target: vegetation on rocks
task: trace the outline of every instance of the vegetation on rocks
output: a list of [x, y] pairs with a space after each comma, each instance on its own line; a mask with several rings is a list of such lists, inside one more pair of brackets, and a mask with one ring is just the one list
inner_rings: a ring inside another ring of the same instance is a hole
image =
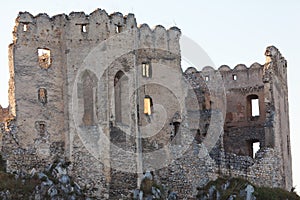
[[198, 200], [206, 200], [210, 199], [229, 200], [229, 199], [242, 200], [246, 199], [253, 200], [283, 200], [281, 199], [290, 200], [300, 200], [300, 198], [295, 192], [291, 192], [284, 190], [280, 188], [274, 188], [262, 187], [256, 186], [248, 181], [240, 178], [231, 178], [227, 179], [223, 178], [219, 178], [214, 181], [210, 181], [205, 187], [201, 188], [197, 188], [198, 192], [197, 197]]

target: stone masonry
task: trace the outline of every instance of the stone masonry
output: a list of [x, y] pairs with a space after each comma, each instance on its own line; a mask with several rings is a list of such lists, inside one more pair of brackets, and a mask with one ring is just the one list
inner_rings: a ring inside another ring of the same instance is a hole
[[[62, 14], [50, 17], [46, 13], [33, 16], [27, 12], [20, 12], [13, 31], [14, 41], [9, 47], [9, 67], [10, 71], [9, 92], [9, 108], [0, 108], [1, 133], [0, 131], [1, 152], [8, 172], [21, 171], [29, 172], [32, 168], [41, 169], [58, 158], [65, 158], [71, 162], [70, 171], [80, 187], [85, 188], [89, 196], [102, 199], [119, 199], [129, 195], [135, 188], [139, 188], [143, 173], [150, 170], [157, 182], [178, 193], [180, 199], [193, 199], [197, 193], [197, 187], [203, 186], [209, 181], [221, 176], [242, 177], [258, 185], [283, 188], [289, 191], [292, 187], [292, 174], [288, 106], [287, 63], [277, 48], [273, 46], [267, 47], [265, 54], [267, 61], [263, 65], [255, 63], [248, 67], [241, 64], [232, 69], [224, 65], [217, 69], [207, 66], [198, 72], [193, 66], [182, 72], [179, 40], [181, 35], [180, 29], [173, 27], [167, 30], [160, 25], [151, 30], [147, 24], [138, 25], [133, 14], [124, 16], [120, 13], [107, 14], [104, 10], [98, 9], [88, 15], [82, 12], [73, 12], [68, 15]], [[253, 148], [256, 143], [260, 149], [255, 153]]]

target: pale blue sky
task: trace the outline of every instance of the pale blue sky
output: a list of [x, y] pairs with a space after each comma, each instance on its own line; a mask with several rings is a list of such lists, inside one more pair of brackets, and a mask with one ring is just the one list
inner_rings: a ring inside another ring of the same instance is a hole
[[184, 35], [192, 39], [202, 47], [213, 61], [217, 67], [223, 64], [227, 64], [232, 68], [236, 65], [242, 63], [248, 66], [255, 62], [263, 64], [265, 60], [264, 53], [266, 47], [270, 45], [275, 45], [281, 52], [288, 62], [288, 71], [290, 114], [291, 137], [293, 161], [293, 169], [294, 185], [299, 192], [300, 190], [300, 153], [300, 134], [295, 130], [300, 130], [300, 107], [299, 103], [300, 94], [299, 92], [300, 80], [299, 76], [300, 72], [300, 1], [296, 0], [279, 1], [273, 0], [260, 0], [244, 1], [234, 0], [220, 1], [212, 0], [208, 1], [196, 0], [187, 0], [183, 1], [171, 0], [153, 0], [149, 1], [139, 0], [108, 0], [104, 1], [98, 0], [75, 0], [71, 1], [53, 0], [49, 1], [33, 0], [21, 1], [12, 0], [3, 2], [0, 8], [1, 29], [0, 52], [0, 104], [7, 107], [8, 69], [8, 44], [12, 42], [12, 37], [11, 33], [14, 25], [14, 21], [17, 16], [19, 11], [28, 11], [35, 15], [39, 13], [48, 13], [50, 16], [61, 13], [69, 13], [72, 11], [83, 11], [89, 14], [97, 8], [105, 9], [109, 13], [120, 11], [125, 15], [128, 13], [134, 13], [137, 19], [138, 24], [147, 23], [152, 27], [160, 23], [167, 28], [175, 25], [179, 27]]

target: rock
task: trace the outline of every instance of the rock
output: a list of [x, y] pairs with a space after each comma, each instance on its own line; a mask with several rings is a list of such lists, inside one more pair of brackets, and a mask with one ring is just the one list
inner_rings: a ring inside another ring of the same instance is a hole
[[32, 178], [36, 173], [37, 172], [35, 168], [31, 168], [33, 169], [30, 171], [30, 177]]
[[246, 188], [242, 191], [241, 192], [241, 196], [245, 196], [247, 198], [244, 200], [253, 200], [257, 199], [253, 196], [254, 191], [254, 187], [252, 185], [248, 184], [247, 184]]
[[140, 185], [142, 191], [143, 191], [144, 194], [149, 195], [147, 194], [152, 194], [153, 178], [152, 174], [148, 171], [147, 171], [142, 179], [141, 183], [141, 187]]
[[216, 190], [216, 188], [213, 184], [209, 189], [209, 196], [211, 199], [213, 195], [215, 190]]
[[69, 176], [64, 174], [65, 175], [63, 175], [59, 178], [59, 182], [63, 184], [67, 184], [70, 183], [70, 179]]
[[48, 179], [47, 175], [42, 172], [39, 172], [38, 174], [38, 178], [43, 181], [49, 180]]
[[161, 197], [161, 193], [159, 189], [154, 187], [152, 187], [152, 194], [156, 199], [160, 199]]
[[53, 186], [49, 188], [48, 193], [49, 196], [52, 197], [56, 196], [58, 193], [57, 188], [56, 190], [55, 186]]
[[167, 200], [177, 200], [178, 196], [176, 192], [171, 192], [168, 196]]
[[76, 196], [75, 195], [71, 195], [69, 198], [69, 200], [76, 200]]
[[139, 196], [139, 200], [143, 200], [143, 191], [140, 191]]
[[138, 198], [139, 200], [139, 196], [140, 190], [139, 189], [135, 189], [133, 192], [133, 199], [137, 200]]
[[63, 192], [65, 194], [69, 194], [71, 192], [71, 188], [63, 185], [61, 185], [60, 188]]
[[81, 195], [81, 189], [79, 185], [75, 182], [74, 183], [74, 190], [76, 194]]
[[230, 185], [230, 181], [227, 181], [226, 183], [222, 185], [222, 189], [223, 191], [227, 190]]
[[53, 181], [52, 181], [48, 179], [47, 180], [42, 182], [42, 186], [52, 186], [53, 185]]
[[61, 166], [62, 164], [63, 163], [58, 163], [56, 167], [54, 168], [53, 173], [54, 176], [59, 177], [63, 175], [66, 175], [67, 174], [67, 170]]

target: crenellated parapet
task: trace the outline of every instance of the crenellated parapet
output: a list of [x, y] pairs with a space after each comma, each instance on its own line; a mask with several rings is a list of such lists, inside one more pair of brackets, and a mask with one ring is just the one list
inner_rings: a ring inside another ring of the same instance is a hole
[[165, 50], [171, 50], [171, 51], [179, 54], [179, 39], [182, 32], [176, 26], [166, 30], [163, 26], [159, 25], [152, 29], [146, 24], [138, 26], [134, 14], [123, 15], [122, 13], [116, 12], [109, 15], [105, 10], [98, 9], [88, 15], [83, 12], [71, 12], [69, 15], [61, 14], [50, 17], [44, 13], [34, 16], [28, 12], [20, 12], [16, 20], [16, 24], [14, 32], [14, 42], [24, 44], [24, 43], [33, 42], [39, 43], [44, 42], [45, 46], [48, 44], [58, 44], [66, 42], [78, 42], [82, 43], [86, 41], [94, 44], [108, 39], [118, 34], [127, 32], [129, 33], [133, 32], [137, 33], [139, 48], [157, 48]]
[[[262, 179], [269, 186], [276, 186], [289, 189], [292, 184], [288, 114], [288, 97], [286, 81], [286, 61], [275, 46], [267, 47], [265, 54], [268, 61], [264, 64], [254, 63], [249, 66], [239, 64], [232, 68], [226, 65], [217, 68], [205, 66], [198, 70], [194, 67], [188, 67], [182, 74], [180, 44], [181, 30], [176, 27], [166, 28], [160, 25], [151, 28], [148, 24], [138, 25], [134, 14], [123, 15], [119, 12], [109, 14], [104, 10], [98, 9], [89, 14], [82, 12], [74, 12], [52, 16], [42, 13], [34, 16], [28, 12], [20, 12], [16, 20], [13, 43], [9, 48], [10, 79], [9, 84], [9, 108], [0, 108], [0, 128], [7, 124], [9, 130], [0, 136], [7, 162], [7, 169], [11, 171], [23, 169], [28, 172], [34, 167], [38, 169], [59, 157], [67, 157], [72, 163], [72, 172], [80, 187], [87, 187], [87, 193], [102, 199], [114, 199], [114, 193], [125, 194], [131, 192], [140, 182], [141, 170], [155, 169], [147, 162], [148, 153], [162, 150], [166, 157], [166, 161], [177, 158], [175, 162], [167, 163], [153, 174], [162, 172], [157, 180], [171, 188], [181, 191], [180, 199], [191, 198], [184, 195], [196, 190], [199, 183], [214, 179], [219, 176], [243, 177], [258, 183], [257, 179]], [[127, 152], [137, 153], [128, 159], [133, 159], [128, 168], [132, 174], [123, 173], [126, 167], [123, 162], [127, 158]], [[186, 150], [172, 151], [186, 145], [187, 138], [192, 146]], [[259, 145], [260, 151], [255, 155], [253, 145]], [[173, 157], [173, 152], [180, 153], [180, 157]], [[277, 166], [276, 170], [269, 170], [272, 165]], [[124, 189], [118, 184], [123, 181]], [[126, 155], [121, 154], [126, 147]], [[261, 171], [267, 175], [262, 178]], [[206, 146], [212, 149], [201, 149]]]
[[221, 77], [223, 82], [227, 89], [228, 88], [233, 88], [246, 86], [250, 84], [257, 83], [261, 83], [262, 85], [262, 77], [263, 65], [256, 63], [258, 62], [254, 63], [248, 67], [247, 66], [243, 64], [239, 64], [234, 67], [235, 68], [230, 68], [229, 66], [225, 65], [220, 66], [218, 69], [214, 69], [213, 67], [209, 66], [204, 67], [201, 71], [196, 70], [196, 68], [192, 67], [189, 68], [185, 70], [184, 74], [188, 75], [197, 74], [201, 75], [203, 79], [204, 80], [208, 83], [217, 79], [218, 79], [219, 82], [218, 76]]

